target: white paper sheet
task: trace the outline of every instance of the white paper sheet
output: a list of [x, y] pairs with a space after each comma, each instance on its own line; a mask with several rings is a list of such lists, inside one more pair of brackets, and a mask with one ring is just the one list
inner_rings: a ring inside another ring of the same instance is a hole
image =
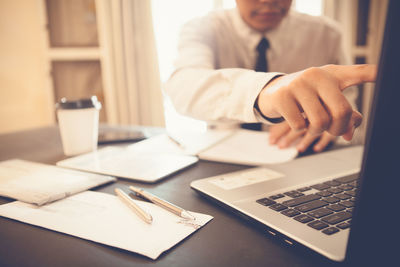
[[294, 159], [298, 154], [298, 152], [294, 146], [288, 148], [282, 149], [275, 145], [270, 145], [268, 140], [269, 134], [268, 132], [253, 131], [240, 129], [235, 132], [234, 134], [204, 151], [198, 154], [199, 157], [206, 160], [240, 164], [256, 166], [260, 165], [281, 163]]
[[270, 145], [268, 140], [269, 136], [269, 132], [264, 132], [241, 129], [234, 130], [210, 130], [204, 133], [188, 132], [162, 134], [128, 146], [127, 149], [143, 154], [146, 154], [156, 150], [162, 153], [192, 155], [196, 155], [200, 158], [206, 160], [222, 162], [255, 166], [280, 163], [292, 160], [299, 154], [294, 145], [288, 148], [282, 149], [275, 145]]
[[197, 157], [187, 155], [170, 153], [163, 153], [155, 147], [149, 148], [148, 152], [132, 150], [122, 147], [113, 147], [109, 146], [90, 153], [74, 157], [61, 161], [57, 162], [58, 166], [85, 171], [110, 175], [146, 182], [155, 182], [173, 173], [191, 165], [198, 161]]
[[213, 131], [201, 132], [193, 132], [189, 131], [183, 132], [177, 132], [165, 134], [161, 134], [136, 143], [128, 146], [127, 149], [143, 153], [147, 153], [157, 151], [160, 153], [168, 153], [192, 155], [196, 155], [217, 143], [221, 142], [235, 132], [231, 130], [211, 130]]
[[112, 177], [64, 169], [54, 166], [38, 163], [22, 160], [14, 159], [0, 162], [0, 195], [12, 198], [29, 203], [33, 203], [39, 205], [45, 204], [91, 188], [103, 184], [117, 180]]
[[97, 192], [87, 191], [41, 207], [17, 201], [0, 206], [0, 216], [2, 216], [67, 234], [103, 244], [142, 254], [152, 259], [156, 259], [163, 252], [169, 249], [204, 225], [213, 218], [208, 215], [192, 212], [190, 213], [195, 216], [196, 220], [186, 220], [151, 203], [140, 201], [134, 201], [153, 216], [153, 224], [148, 224], [143, 221], [119, 199], [113, 195]]

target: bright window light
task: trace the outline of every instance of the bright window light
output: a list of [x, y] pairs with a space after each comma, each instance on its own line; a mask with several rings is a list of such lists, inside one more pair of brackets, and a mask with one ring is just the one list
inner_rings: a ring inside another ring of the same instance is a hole
[[299, 12], [304, 13], [315, 16], [321, 16], [323, 13], [323, 5], [322, 0], [295, 0], [292, 7]]
[[205, 15], [214, 8], [214, 0], [189, 1], [181, 0], [152, 0], [152, 6], [153, 22], [158, 53], [161, 76], [161, 80], [165, 82], [173, 71], [173, 63], [176, 56], [177, 43], [180, 30], [184, 23], [193, 18]]
[[[189, 1], [187, 0], [152, 0], [152, 9], [153, 21], [156, 43], [158, 54], [160, 74], [162, 83], [166, 82], [173, 71], [173, 64], [177, 54], [177, 46], [179, 33], [182, 26], [188, 21], [193, 18], [205, 15], [214, 8], [214, 0]], [[165, 98], [164, 102], [165, 120], [167, 131], [182, 131], [187, 130], [202, 131], [206, 131], [206, 123], [202, 121], [197, 120], [181, 115], [177, 113], [169, 99]]]

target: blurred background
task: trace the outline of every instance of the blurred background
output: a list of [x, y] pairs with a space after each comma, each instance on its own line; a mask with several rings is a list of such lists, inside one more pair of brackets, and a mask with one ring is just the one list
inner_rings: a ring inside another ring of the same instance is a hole
[[[214, 9], [235, 7], [235, 0], [155, 0], [149, 1], [133, 0], [0, 0], [0, 134], [52, 125], [56, 123], [54, 104], [62, 97], [74, 99], [96, 95], [103, 105], [100, 116], [100, 121], [107, 124], [165, 126], [176, 129], [182, 127], [194, 129], [205, 129], [205, 123], [178, 115], [169, 103], [163, 99], [161, 88], [173, 70], [173, 61], [175, 57], [178, 33], [182, 25], [191, 18], [204, 15]], [[293, 0], [292, 8], [316, 16], [324, 15], [334, 19], [340, 23], [344, 36], [345, 46], [354, 63], [378, 63], [388, 0]], [[368, 117], [369, 105], [373, 90], [373, 84], [366, 84], [360, 92], [357, 104], [364, 115]]]

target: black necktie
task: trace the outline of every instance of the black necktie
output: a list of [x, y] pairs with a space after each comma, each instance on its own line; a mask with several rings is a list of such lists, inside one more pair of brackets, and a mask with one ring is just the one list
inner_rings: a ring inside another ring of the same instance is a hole
[[268, 70], [268, 65], [266, 57], [266, 53], [268, 48], [269, 48], [269, 43], [267, 39], [263, 37], [260, 41], [256, 48], [256, 49], [258, 53], [257, 59], [255, 67], [255, 71], [262, 72], [267, 72]]
[[[269, 43], [267, 39], [263, 37], [260, 41], [256, 48], [256, 49], [258, 53], [257, 59], [255, 67], [255, 71], [260, 72], [267, 72], [268, 70], [268, 66], [266, 58], [266, 51], [269, 47]], [[262, 124], [260, 123], [245, 123], [241, 124], [241, 128], [252, 130], [258, 130], [258, 131], [262, 130]]]

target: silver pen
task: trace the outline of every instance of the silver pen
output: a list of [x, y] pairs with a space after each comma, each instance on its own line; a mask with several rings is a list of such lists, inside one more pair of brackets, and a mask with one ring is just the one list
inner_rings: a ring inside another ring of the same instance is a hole
[[168, 138], [182, 149], [185, 149], [185, 146], [174, 138], [168, 134], [168, 136], [167, 134]]
[[132, 210], [144, 221], [149, 224], [151, 224], [153, 220], [152, 216], [141, 208], [124, 192], [120, 189], [119, 188], [115, 188], [115, 192], [117, 195], [122, 201], [125, 204]]
[[165, 209], [183, 218], [193, 220], [196, 218], [187, 211], [177, 206], [159, 198], [150, 193], [138, 188], [131, 186], [128, 188], [139, 196], [144, 198]]

